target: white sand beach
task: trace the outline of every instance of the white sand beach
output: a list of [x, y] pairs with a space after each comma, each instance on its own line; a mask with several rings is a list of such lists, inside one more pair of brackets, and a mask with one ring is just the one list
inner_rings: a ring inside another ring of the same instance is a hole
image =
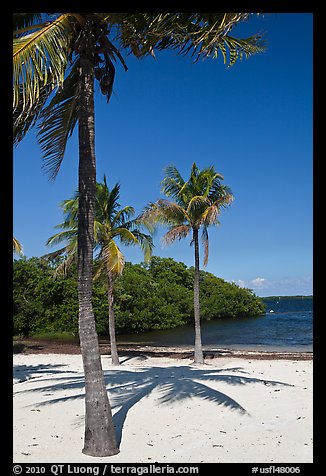
[[163, 357], [121, 357], [122, 365], [113, 367], [108, 356], [101, 356], [120, 449], [120, 453], [110, 458], [94, 458], [82, 454], [84, 425], [84, 387], [81, 355], [53, 354], [14, 354], [13, 359], [14, 366], [13, 425], [14, 447], [13, 462], [18, 463], [94, 463], [98, 462], [123, 463], [218, 463], [222, 462], [229, 463], [309, 463], [313, 461], [312, 420], [313, 405], [312, 394], [313, 360], [265, 360], [231, 357], [221, 357], [208, 360], [206, 365], [192, 365], [190, 359], [179, 359]]

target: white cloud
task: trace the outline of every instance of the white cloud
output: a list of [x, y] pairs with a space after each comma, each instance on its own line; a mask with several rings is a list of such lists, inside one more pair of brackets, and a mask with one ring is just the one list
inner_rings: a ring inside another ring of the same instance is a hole
[[249, 282], [250, 286], [251, 286], [254, 288], [264, 289], [269, 287], [270, 286], [270, 282], [265, 278], [257, 277]]
[[259, 276], [253, 279], [249, 280], [238, 279], [230, 281], [240, 286], [238, 287], [252, 289], [259, 295], [290, 295], [311, 294], [313, 293], [312, 286], [312, 277], [285, 277], [274, 280], [270, 280]]
[[254, 279], [249, 281], [242, 280], [244, 279], [233, 280], [230, 282], [237, 284], [239, 287], [244, 288], [256, 288], [263, 289], [269, 286], [270, 282], [266, 279], [264, 278], [258, 277]]
[[236, 284], [242, 288], [243, 288], [247, 287], [246, 282], [243, 280], [240, 279], [235, 282], [236, 281], [234, 281]]

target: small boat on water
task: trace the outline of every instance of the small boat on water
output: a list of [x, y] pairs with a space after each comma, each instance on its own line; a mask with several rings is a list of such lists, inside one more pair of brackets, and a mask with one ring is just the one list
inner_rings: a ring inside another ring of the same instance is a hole
[[276, 312], [273, 310], [268, 311], [271, 313], [272, 313]]

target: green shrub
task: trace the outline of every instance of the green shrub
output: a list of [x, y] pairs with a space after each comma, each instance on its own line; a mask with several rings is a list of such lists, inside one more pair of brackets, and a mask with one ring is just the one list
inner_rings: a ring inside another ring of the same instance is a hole
[[[128, 333], [139, 333], [155, 329], [166, 329], [176, 327], [193, 321], [193, 269], [170, 258], [153, 257], [150, 264], [126, 264], [123, 274], [115, 283], [114, 302], [117, 334]], [[13, 269], [13, 329], [14, 335], [29, 336], [78, 336], [78, 315], [77, 276], [76, 265], [70, 270], [66, 278], [53, 278], [53, 265], [41, 258], [22, 259], [14, 260]], [[250, 289], [244, 289], [206, 272], [201, 272], [200, 294], [201, 314], [202, 320], [207, 320], [228, 317], [249, 317], [264, 313], [264, 304]], [[106, 279], [94, 280], [92, 301], [98, 334], [104, 336], [108, 334], [108, 300]]]

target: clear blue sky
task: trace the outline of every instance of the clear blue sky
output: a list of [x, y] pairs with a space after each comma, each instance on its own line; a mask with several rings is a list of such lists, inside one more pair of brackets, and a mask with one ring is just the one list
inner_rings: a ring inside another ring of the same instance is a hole
[[[156, 60], [149, 58], [138, 60], [130, 56], [125, 58], [129, 69], [126, 73], [118, 64], [113, 95], [108, 105], [98, 90], [96, 97], [96, 142], [97, 180], [101, 181], [105, 172], [110, 187], [121, 182], [121, 204], [134, 206], [138, 214], [148, 202], [161, 198], [160, 185], [165, 167], [172, 162], [187, 179], [193, 161], [201, 168], [211, 165], [224, 176], [224, 183], [232, 189], [235, 199], [231, 207], [220, 215], [221, 226], [210, 230], [210, 252], [207, 270], [224, 279], [252, 289], [258, 296], [304, 294], [312, 294], [312, 72], [312, 14], [294, 13], [276, 13], [252, 18], [233, 30], [233, 35], [243, 37], [264, 31], [268, 48], [266, 52], [238, 62], [228, 70], [221, 59], [192, 62], [190, 57], [177, 56], [176, 52], [158, 52]], [[77, 187], [78, 150], [76, 133], [70, 140], [62, 167], [55, 181], [51, 182], [41, 169], [42, 157], [34, 135], [32, 131], [14, 150], [14, 236], [22, 243], [26, 257], [39, 256], [50, 251], [44, 243], [55, 231], [54, 226], [63, 220], [58, 203], [71, 196]], [[165, 248], [161, 242], [162, 230], [156, 233], [154, 254], [182, 261], [189, 266], [193, 265], [193, 250], [187, 239]], [[129, 247], [125, 251], [126, 261], [142, 262], [142, 255], [137, 249]]]

